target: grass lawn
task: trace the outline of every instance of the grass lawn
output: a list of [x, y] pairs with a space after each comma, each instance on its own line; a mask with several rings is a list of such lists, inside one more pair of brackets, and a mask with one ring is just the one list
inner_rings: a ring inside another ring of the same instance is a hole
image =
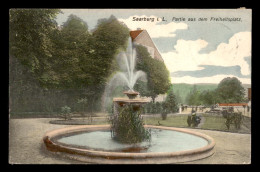
[[[162, 126], [177, 127], [188, 127], [187, 120], [187, 116], [169, 116], [171, 117], [167, 117], [166, 120], [162, 120], [162, 118], [160, 117], [145, 117], [144, 120], [145, 124], [150, 125], [159, 125], [159, 123], [161, 124]], [[158, 124], [158, 120], [159, 122]]]
[[246, 117], [243, 117], [242, 124], [240, 129], [236, 129], [234, 124], [231, 124], [230, 129], [228, 130], [225, 124], [226, 119], [221, 116], [214, 116], [207, 114], [203, 114], [203, 117], [206, 119], [204, 123], [201, 127], [203, 129], [219, 130], [222, 131], [236, 132], [241, 133], [251, 133], [251, 128], [250, 130], [251, 124], [251, 119]]
[[[226, 119], [221, 116], [223, 115], [219, 115], [205, 114], [206, 113], [202, 114], [203, 119], [204, 123], [198, 128], [204, 129], [215, 130], [240, 133], [251, 133], [251, 118], [249, 117], [243, 117], [243, 122], [240, 130], [237, 130], [234, 126], [234, 124], [231, 124], [230, 129], [228, 130], [225, 124]], [[161, 116], [154, 116], [150, 115], [152, 116], [144, 116], [144, 123], [147, 125], [158, 125], [172, 127], [183, 127], [188, 128], [187, 119], [187, 115], [185, 115], [167, 116], [166, 120], [162, 120]], [[90, 123], [89, 119], [85, 117], [85, 124], [90, 125], [101, 125], [110, 124], [106, 117], [108, 117], [108, 114], [104, 113], [95, 113], [95, 119]], [[23, 116], [26, 117], [24, 116], [28, 117], [32, 114], [27, 114]], [[78, 120], [82, 120], [78, 118], [74, 118], [74, 120]], [[23, 117], [20, 114], [16, 116]]]
[[[211, 129], [215, 130], [228, 131], [226, 126], [225, 123], [226, 119], [221, 116], [216, 116], [205, 114], [203, 114], [204, 119], [205, 117], [205, 121], [204, 124], [200, 127], [203, 129]], [[233, 129], [233, 125], [231, 125], [230, 129]]]
[[[228, 130], [225, 124], [226, 119], [221, 116], [205, 114], [203, 114], [201, 115], [205, 118], [204, 123], [198, 128], [205, 129], [231, 132], [242, 133], [251, 133], [251, 129], [249, 129], [251, 126], [251, 119], [249, 118], [244, 117], [243, 122], [240, 129], [238, 131], [232, 123], [229, 130]], [[180, 116], [182, 115], [178, 116], [168, 116], [166, 120], [162, 120], [162, 118], [160, 117], [145, 117], [144, 120], [145, 124], [150, 125], [159, 125], [160, 122], [161, 126], [176, 127], [186, 127], [188, 128], [187, 120], [187, 116], [186, 115]], [[248, 127], [248, 124], [250, 124], [250, 127]], [[159, 124], [158, 122], [159, 120]]]

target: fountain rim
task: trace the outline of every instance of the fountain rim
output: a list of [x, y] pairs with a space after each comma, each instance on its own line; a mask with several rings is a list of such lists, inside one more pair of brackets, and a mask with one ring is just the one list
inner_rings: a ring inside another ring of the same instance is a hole
[[[158, 158], [161, 158], [162, 163], [166, 163], [170, 161], [171, 163], [180, 162], [185, 162], [205, 158], [212, 155], [215, 151], [214, 152], [215, 143], [214, 139], [207, 135], [202, 133], [197, 132], [182, 128], [169, 127], [148, 125], [143, 125], [147, 128], [153, 128], [167, 130], [171, 130], [185, 133], [194, 135], [203, 138], [208, 141], [208, 145], [195, 149], [182, 151], [172, 152], [154, 152], [140, 153], [120, 152], [102, 151], [78, 148], [72, 146], [68, 146], [62, 145], [56, 142], [54, 138], [62, 135], [86, 131], [92, 131], [109, 130], [111, 125], [87, 125], [89, 126], [83, 125], [85, 126], [76, 126], [57, 129], [48, 132], [44, 135], [43, 140], [45, 146], [49, 151], [56, 152], [61, 152], [70, 153], [66, 156], [70, 157], [74, 155], [78, 155], [86, 157], [93, 157], [102, 158], [108, 161], [98, 161], [98, 163], [117, 163], [117, 159], [125, 160], [129, 163], [132, 163], [131, 159], [139, 160], [144, 158], [147, 164], [147, 159], [155, 163], [159, 163]], [[89, 160], [86, 161], [93, 161], [93, 159]], [[140, 162], [135, 162], [136, 163], [142, 163]]]

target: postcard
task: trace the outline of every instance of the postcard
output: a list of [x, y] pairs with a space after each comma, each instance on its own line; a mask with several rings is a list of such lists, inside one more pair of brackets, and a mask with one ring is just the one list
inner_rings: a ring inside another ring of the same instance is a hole
[[9, 9], [9, 164], [203, 164], [251, 164], [251, 108], [252, 10], [244, 8], [234, 9], [45, 9], [21, 9]]

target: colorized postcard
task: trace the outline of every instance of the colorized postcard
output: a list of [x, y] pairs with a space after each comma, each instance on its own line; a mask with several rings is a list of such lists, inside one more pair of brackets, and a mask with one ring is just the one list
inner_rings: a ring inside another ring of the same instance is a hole
[[21, 9], [9, 9], [9, 164], [251, 164], [251, 94], [252, 10], [244, 8], [234, 9], [44, 9]]

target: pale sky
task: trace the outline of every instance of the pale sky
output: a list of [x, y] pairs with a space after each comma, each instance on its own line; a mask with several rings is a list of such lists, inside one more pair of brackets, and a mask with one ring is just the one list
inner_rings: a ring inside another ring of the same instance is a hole
[[[64, 9], [62, 14], [58, 15], [57, 20], [58, 24], [62, 25], [70, 14], [76, 15], [87, 22], [90, 30], [95, 28], [98, 19], [105, 18], [109, 18], [112, 14], [120, 21], [125, 23], [131, 31], [139, 28], [147, 30], [162, 56], [167, 67], [170, 72], [172, 83], [218, 83], [226, 77], [236, 77], [244, 84], [251, 84], [251, 10], [240, 9], [240, 10], [231, 9], [227, 10], [209, 10], [197, 9], [195, 10], [187, 9], [110, 9]], [[221, 19], [227, 21], [218, 21]], [[191, 18], [190, 22], [187, 18]], [[205, 19], [202, 21], [198, 20]]]

